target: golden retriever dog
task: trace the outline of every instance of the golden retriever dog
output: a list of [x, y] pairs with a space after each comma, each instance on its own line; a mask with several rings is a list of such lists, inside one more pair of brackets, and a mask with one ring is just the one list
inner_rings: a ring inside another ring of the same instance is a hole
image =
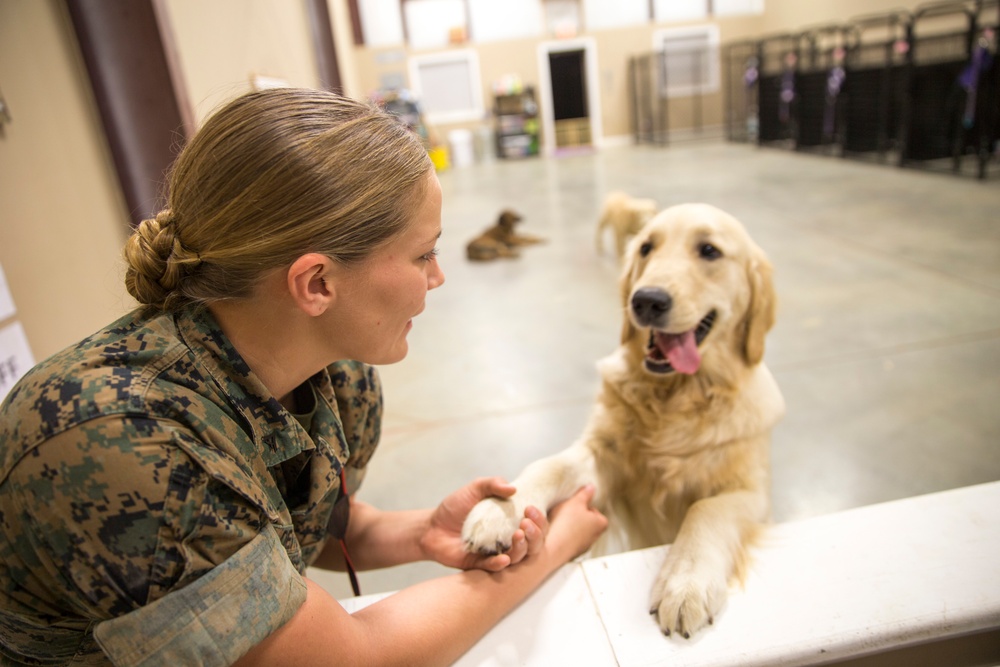
[[606, 197], [596, 231], [596, 245], [598, 252], [603, 252], [603, 241], [607, 228], [611, 229], [614, 237], [616, 253], [619, 258], [623, 257], [628, 240], [639, 232], [642, 228], [657, 212], [657, 206], [655, 200], [634, 198], [621, 191], [616, 191], [611, 193]]
[[515, 258], [519, 256], [518, 248], [522, 246], [544, 242], [542, 238], [516, 233], [515, 226], [524, 218], [512, 210], [508, 209], [501, 212], [496, 224], [486, 230], [467, 244], [467, 256], [469, 260], [478, 261], [486, 261], [501, 258]]
[[549, 510], [584, 484], [596, 485], [595, 506], [609, 517], [609, 529], [591, 555], [671, 543], [651, 592], [650, 609], [664, 633], [688, 637], [710, 624], [726, 603], [729, 585], [743, 577], [752, 543], [769, 516], [769, 443], [771, 430], [784, 414], [784, 399], [764, 362], [765, 336], [774, 323], [776, 308], [771, 263], [733, 216], [707, 204], [684, 204], [666, 209], [653, 218], [629, 244], [620, 283], [624, 312], [619, 348], [597, 364], [602, 383], [590, 417], [579, 439], [565, 450], [530, 464], [513, 482], [518, 492], [508, 500], [488, 499], [474, 507], [462, 529], [469, 551], [488, 553], [507, 549], [527, 505]]

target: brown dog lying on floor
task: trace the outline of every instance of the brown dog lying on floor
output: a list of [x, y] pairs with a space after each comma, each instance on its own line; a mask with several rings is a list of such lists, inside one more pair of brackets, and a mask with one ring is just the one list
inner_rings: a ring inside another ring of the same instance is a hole
[[651, 591], [649, 607], [664, 633], [687, 637], [711, 624], [726, 602], [730, 581], [745, 574], [751, 544], [769, 516], [769, 446], [771, 431], [785, 411], [779, 387], [763, 362], [765, 337], [776, 319], [771, 264], [736, 218], [704, 203], [670, 207], [653, 218], [629, 244], [620, 283], [624, 317], [619, 347], [597, 365], [603, 383], [581, 438], [565, 450], [532, 463], [512, 483], [518, 492], [508, 499], [487, 499], [476, 505], [464, 523], [463, 536], [470, 552], [493, 553], [507, 549], [527, 506], [548, 510], [587, 483], [596, 486], [594, 505], [609, 517], [609, 528], [592, 554], [671, 543]]
[[606, 228], [611, 228], [614, 236], [616, 252], [619, 258], [623, 258], [628, 239], [638, 233], [642, 228], [655, 214], [658, 209], [655, 200], [633, 198], [620, 190], [609, 194], [606, 198], [596, 233], [596, 244], [598, 252], [603, 252], [603, 236]]
[[541, 238], [515, 233], [514, 226], [522, 220], [522, 216], [508, 208], [501, 213], [496, 224], [468, 243], [467, 248], [467, 256], [469, 260], [480, 261], [486, 261], [501, 258], [515, 258], [520, 256], [517, 247], [544, 242]]

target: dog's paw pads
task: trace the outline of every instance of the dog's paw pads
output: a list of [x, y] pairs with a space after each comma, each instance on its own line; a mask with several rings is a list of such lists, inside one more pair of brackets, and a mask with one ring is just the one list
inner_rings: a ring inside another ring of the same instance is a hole
[[471, 553], [477, 553], [485, 555], [494, 555], [508, 551], [511, 547], [513, 534], [519, 528], [520, 520], [517, 508], [512, 501], [491, 498], [478, 503], [469, 514], [463, 526], [462, 536], [467, 549]]
[[683, 569], [666, 566], [652, 589], [651, 612], [665, 635], [677, 634], [687, 639], [706, 627], [714, 624], [714, 619], [724, 606], [728, 593], [724, 578], [705, 573], [700, 576], [688, 569], [688, 574], [679, 574]]

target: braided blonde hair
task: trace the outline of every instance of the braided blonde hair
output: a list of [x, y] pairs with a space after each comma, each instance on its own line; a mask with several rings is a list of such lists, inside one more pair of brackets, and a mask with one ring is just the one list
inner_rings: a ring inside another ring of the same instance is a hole
[[251, 92], [231, 101], [209, 119], [178, 156], [171, 172], [167, 208], [139, 224], [125, 246], [127, 291], [148, 309], [169, 313], [187, 305], [248, 297], [263, 274], [288, 266], [303, 254], [316, 251], [344, 264], [358, 263], [403, 231], [409, 222], [424, 177], [433, 166], [418, 137], [393, 116], [372, 105], [320, 90], [281, 88]]

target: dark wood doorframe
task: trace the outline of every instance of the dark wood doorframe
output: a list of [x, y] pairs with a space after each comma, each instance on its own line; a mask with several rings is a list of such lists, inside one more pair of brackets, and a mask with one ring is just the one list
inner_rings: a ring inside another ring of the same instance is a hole
[[130, 219], [133, 225], [154, 214], [164, 205], [163, 190], [166, 172], [186, 138], [185, 118], [167, 58], [154, 0], [130, 0], [126, 2], [108, 2], [104, 0], [64, 0], [89, 78]]
[[316, 54], [318, 68], [321, 87], [338, 93], [343, 93], [343, 85], [335, 45], [335, 39], [332, 29], [328, 0], [307, 0], [307, 8], [314, 49]]

